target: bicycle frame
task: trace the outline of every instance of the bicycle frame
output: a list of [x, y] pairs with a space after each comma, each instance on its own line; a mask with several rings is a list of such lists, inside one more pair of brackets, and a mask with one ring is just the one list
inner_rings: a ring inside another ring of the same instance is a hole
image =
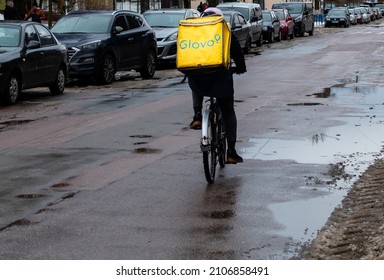
[[209, 103], [206, 106], [205, 110], [202, 113], [202, 128], [201, 145], [201, 149], [204, 153], [204, 151], [208, 151], [210, 142], [212, 139], [211, 140], [211, 135], [209, 135], [210, 131], [209, 130], [209, 116], [212, 111], [211, 105], [212, 106], [214, 106], [215, 100], [212, 96], [208, 99]]

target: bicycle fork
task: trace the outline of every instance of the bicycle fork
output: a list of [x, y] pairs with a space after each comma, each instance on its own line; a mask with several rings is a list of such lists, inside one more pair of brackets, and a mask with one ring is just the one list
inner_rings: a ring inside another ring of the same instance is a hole
[[210, 147], [210, 142], [212, 141], [209, 129], [209, 120], [210, 112], [211, 112], [210, 108], [206, 108], [203, 113], [202, 116], [202, 132], [201, 145], [201, 152], [208, 151]]

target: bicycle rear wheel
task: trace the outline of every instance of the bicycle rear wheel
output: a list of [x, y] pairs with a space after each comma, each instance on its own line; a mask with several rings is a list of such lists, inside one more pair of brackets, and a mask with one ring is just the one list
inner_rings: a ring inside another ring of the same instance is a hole
[[208, 183], [213, 183], [215, 178], [216, 169], [217, 161], [217, 157], [216, 136], [216, 130], [217, 128], [214, 121], [214, 117], [212, 112], [210, 112], [208, 120], [208, 127], [209, 147], [204, 151], [203, 152], [203, 157], [204, 171], [206, 179]]

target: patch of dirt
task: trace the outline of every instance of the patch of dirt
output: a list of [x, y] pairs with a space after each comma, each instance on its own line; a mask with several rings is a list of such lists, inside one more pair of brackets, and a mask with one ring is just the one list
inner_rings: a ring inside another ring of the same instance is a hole
[[335, 260], [354, 260], [358, 259], [375, 260], [384, 260], [384, 160], [376, 160], [366, 171], [354, 185], [348, 195], [344, 198], [340, 207], [336, 208], [309, 248], [302, 255], [302, 259]]

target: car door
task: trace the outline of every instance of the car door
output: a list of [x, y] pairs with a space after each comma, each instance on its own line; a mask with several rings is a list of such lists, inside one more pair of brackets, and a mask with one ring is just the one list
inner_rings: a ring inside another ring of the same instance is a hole
[[120, 68], [136, 65], [140, 64], [142, 60], [142, 54], [147, 51], [144, 45], [146, 33], [146, 31], [143, 27], [143, 22], [139, 16], [132, 14], [125, 14], [124, 16], [127, 23], [127, 29], [115, 35], [118, 43], [119, 54], [121, 58], [120, 63]]
[[272, 11], [271, 12], [271, 18], [272, 24], [274, 31], [275, 36], [277, 37], [280, 32], [280, 22], [276, 14]]
[[[25, 58], [24, 69], [23, 84], [26, 86], [30, 86], [42, 84], [52, 81], [55, 79], [60, 62], [60, 57], [56, 42], [47, 28], [41, 25], [35, 24], [29, 24], [25, 29], [24, 39], [25, 51]], [[32, 48], [28, 47], [31, 40], [39, 43], [40, 44]]]
[[240, 14], [236, 13], [233, 15], [234, 25], [232, 28], [233, 28], [241, 46], [243, 48], [245, 47], [247, 38], [248, 36], [249, 28], [248, 23], [244, 17]]
[[49, 82], [54, 81], [57, 75], [58, 70], [61, 64], [62, 57], [58, 48], [57, 43], [52, 34], [45, 26], [38, 24], [34, 24], [36, 29], [40, 40], [40, 54], [42, 57], [42, 61], [39, 62], [41, 69], [41, 73], [44, 73], [44, 78], [40, 75], [40, 80], [45, 79], [45, 82]]
[[251, 8], [250, 15], [250, 20], [252, 35], [252, 42], [254, 42], [258, 41], [261, 35], [262, 31], [262, 23], [260, 17], [259, 19], [259, 15], [262, 13], [258, 11], [258, 8], [254, 7], [255, 8]]

